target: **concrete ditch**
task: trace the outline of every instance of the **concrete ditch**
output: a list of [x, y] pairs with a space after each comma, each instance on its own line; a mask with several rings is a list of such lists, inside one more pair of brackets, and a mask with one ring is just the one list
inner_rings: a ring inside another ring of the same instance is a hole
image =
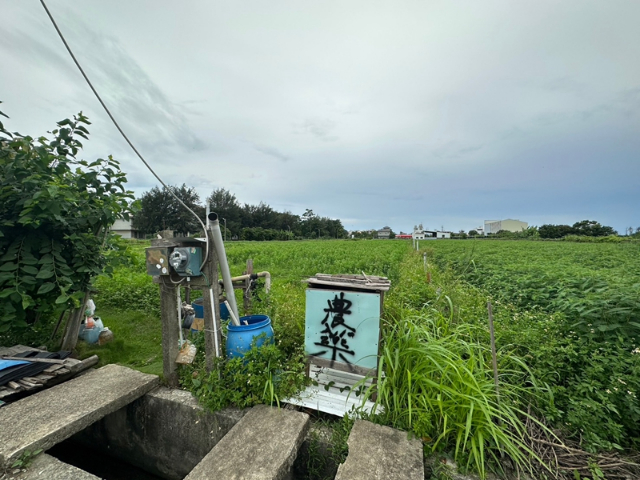
[[[117, 410], [113, 410], [66, 439], [68, 435], [61, 435], [70, 428], [57, 426], [61, 433], [58, 441], [36, 441], [29, 444], [38, 444], [48, 450], [37, 457], [25, 472], [0, 472], [0, 479], [63, 478], [67, 480], [83, 480], [91, 478], [107, 478], [115, 480], [175, 480], [187, 478], [209, 478], [210, 466], [219, 463], [214, 457], [221, 451], [232, 451], [241, 467], [236, 473], [229, 465], [224, 469], [226, 478], [245, 478], [249, 471], [254, 479], [295, 479], [334, 478], [338, 467], [331, 450], [332, 429], [321, 423], [313, 424], [306, 414], [285, 409], [280, 410], [262, 405], [246, 410], [229, 408], [212, 414], [200, 406], [190, 392], [162, 387], [158, 387], [139, 396]], [[70, 405], [62, 411], [61, 419], [70, 415], [74, 418], [81, 413]], [[17, 409], [38, 401], [37, 394], [28, 402], [12, 408]], [[103, 369], [103, 374], [122, 368], [117, 366]], [[274, 468], [267, 468], [266, 457], [273, 460]], [[14, 457], [15, 448], [9, 448], [7, 457]], [[248, 444], [253, 444], [253, 454], [245, 450]], [[50, 391], [45, 391], [44, 399], [54, 394]], [[102, 401], [93, 397], [87, 403]], [[64, 396], [70, 399], [77, 398], [74, 394]], [[251, 460], [259, 464], [251, 467]], [[227, 443], [233, 448], [223, 448]]]
[[[80, 455], [86, 455], [87, 448], [105, 456], [107, 460], [113, 458], [139, 468], [161, 479], [178, 480], [185, 478], [213, 448], [243, 417], [249, 410], [229, 408], [213, 413], [206, 411], [188, 391], [160, 387], [105, 417], [70, 438], [67, 449], [76, 448]], [[304, 437], [292, 469], [293, 478], [309, 478], [309, 467], [314, 468], [314, 478], [334, 478], [338, 465], [331, 460], [330, 429], [312, 424]], [[313, 465], [316, 459], [322, 459], [318, 469]], [[65, 461], [74, 464], [74, 460], [60, 457]]]

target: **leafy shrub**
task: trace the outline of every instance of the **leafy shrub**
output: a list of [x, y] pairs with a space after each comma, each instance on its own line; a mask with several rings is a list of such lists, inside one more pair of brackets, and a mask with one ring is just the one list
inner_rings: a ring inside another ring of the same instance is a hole
[[133, 310], [160, 315], [160, 303], [159, 286], [153, 283], [152, 278], [146, 271], [135, 267], [123, 267], [118, 269], [110, 276], [100, 276], [94, 284], [98, 292], [95, 298], [97, 307], [110, 307], [125, 310]]
[[92, 279], [103, 271], [107, 264], [103, 249], [108, 227], [119, 217], [128, 217], [129, 200], [133, 198], [132, 192], [125, 190], [126, 177], [112, 157], [91, 162], [76, 159], [83, 146], [78, 138], [88, 138], [88, 119], [80, 113], [71, 120], [67, 119], [58, 122], [58, 128], [51, 132], [55, 137], [51, 140], [41, 136], [37, 139], [10, 132], [0, 123], [0, 332], [35, 324], [39, 319], [50, 319], [56, 311], [71, 307], [78, 307]]
[[296, 356], [288, 357], [274, 343], [251, 348], [243, 358], [230, 359], [218, 358], [213, 372], [207, 375], [204, 365], [204, 358], [201, 354], [204, 350], [203, 340], [200, 340], [199, 357], [198, 362], [193, 366], [187, 366], [181, 369], [181, 385], [192, 391], [202, 404], [214, 412], [228, 406], [235, 406], [241, 408], [249, 407], [259, 404], [279, 404], [280, 399], [296, 395], [308, 382], [305, 372], [304, 354], [300, 350]]
[[577, 439], [582, 439], [584, 447], [591, 451], [638, 447], [640, 439], [640, 404], [637, 397], [640, 391], [640, 350], [634, 341], [620, 337], [614, 340], [602, 341], [572, 333], [565, 336], [560, 328], [548, 331], [549, 342], [531, 346], [529, 355], [531, 367], [540, 380], [549, 384], [553, 393], [554, 403], [543, 408], [547, 417]]

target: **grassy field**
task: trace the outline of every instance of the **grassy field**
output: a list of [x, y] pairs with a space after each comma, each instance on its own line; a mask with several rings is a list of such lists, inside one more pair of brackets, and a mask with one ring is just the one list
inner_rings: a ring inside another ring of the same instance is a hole
[[[247, 258], [253, 258], [255, 271], [270, 271], [273, 281], [272, 294], [254, 305], [254, 312], [271, 316], [278, 344], [252, 357], [251, 368], [230, 362], [220, 365], [222, 376], [206, 375], [201, 362], [183, 371], [182, 382], [206, 405], [216, 409], [229, 404], [244, 406], [273, 400], [303, 386], [301, 371], [304, 327], [304, 279], [316, 273], [362, 273], [389, 276], [393, 288], [386, 297], [381, 358], [386, 377], [379, 379], [378, 400], [386, 412], [373, 420], [411, 431], [423, 439], [426, 451], [446, 452], [464, 466], [483, 473], [504, 453], [523, 466], [536, 457], [524, 441], [523, 424], [527, 408], [590, 451], [638, 447], [640, 408], [636, 395], [640, 390], [640, 357], [634, 337], [640, 267], [638, 245], [519, 241], [439, 241], [422, 243], [423, 251], [414, 253], [406, 241], [233, 242], [226, 245], [232, 275], [242, 274]], [[119, 264], [113, 277], [98, 280], [97, 312], [114, 332], [116, 341], [103, 347], [79, 346], [81, 356], [97, 353], [103, 363], [119, 363], [151, 373], [162, 373], [158, 288], [144, 272], [143, 244], [132, 244], [124, 255], [118, 255]], [[489, 299], [493, 303], [497, 337], [500, 397], [496, 395], [491, 367], [486, 304]], [[427, 252], [431, 282], [427, 281], [422, 253]]]
[[[272, 292], [268, 302], [255, 305], [254, 312], [268, 314], [272, 319], [274, 330], [286, 344], [300, 344], [304, 330], [304, 280], [316, 273], [340, 273], [349, 272], [388, 276], [394, 282], [398, 280], [400, 265], [409, 248], [406, 242], [322, 241], [305, 241], [301, 242], [233, 242], [226, 245], [228, 261], [232, 275], [241, 275], [245, 269], [247, 259], [253, 259], [255, 272], [268, 270], [272, 276]], [[115, 362], [151, 373], [162, 374], [161, 329], [159, 306], [159, 289], [146, 273], [144, 262], [144, 248], [149, 244], [137, 242], [129, 245], [127, 252], [111, 278], [103, 277], [96, 282], [98, 293], [94, 298], [98, 308], [97, 313], [114, 333], [115, 340], [112, 344], [101, 347], [94, 347], [81, 343], [79, 347], [81, 356], [99, 354], [102, 364]], [[238, 304], [242, 309], [242, 300], [238, 295]]]

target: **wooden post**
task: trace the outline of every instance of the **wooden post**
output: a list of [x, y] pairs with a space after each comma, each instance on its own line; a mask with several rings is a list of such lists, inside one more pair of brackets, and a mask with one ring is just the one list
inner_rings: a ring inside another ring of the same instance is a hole
[[[203, 289], [204, 327], [206, 368], [209, 373], [214, 369], [214, 359], [218, 355], [223, 355], [221, 344], [221, 324], [219, 302], [220, 289], [218, 279], [218, 257], [213, 242], [212, 234], [209, 234], [209, 255], [207, 263], [204, 267], [204, 271], [211, 286]], [[212, 308], [215, 314], [215, 320], [211, 314]], [[210, 287], [214, 291], [212, 296]], [[216, 344], [218, 348], [218, 352], [216, 352]], [[211, 300], [213, 295], [213, 305]]]
[[493, 319], [492, 306], [491, 302], [487, 302], [488, 313], [489, 321], [490, 335], [492, 358], [495, 388], [496, 390], [497, 399], [499, 402], [499, 386], [498, 381], [497, 358], [497, 354], [496, 349], [494, 328]]
[[79, 330], [82, 319], [89, 296], [89, 289], [85, 293], [83, 300], [79, 308], [73, 310], [67, 322], [66, 328], [61, 347], [61, 350], [71, 351], [76, 347], [78, 339]]
[[[251, 283], [251, 279], [245, 279], [245, 287], [243, 293], [243, 303], [245, 314], [250, 314], [251, 304], [251, 294], [250, 289]], [[246, 269], [245, 274], [249, 275], [253, 274], [253, 263], [252, 259], [248, 259], [246, 265]]]
[[164, 380], [168, 386], [174, 388], [178, 386], [178, 380], [176, 359], [179, 352], [179, 329], [177, 311], [177, 286], [168, 281], [168, 277], [160, 277], [160, 296], [162, 327], [163, 370]]

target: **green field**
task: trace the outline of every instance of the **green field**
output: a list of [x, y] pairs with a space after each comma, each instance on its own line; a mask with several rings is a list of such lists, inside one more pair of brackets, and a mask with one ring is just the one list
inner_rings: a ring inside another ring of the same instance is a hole
[[[389, 276], [393, 287], [386, 297], [381, 360], [386, 377], [379, 379], [378, 401], [386, 411], [374, 420], [409, 430], [424, 439], [426, 451], [445, 452], [472, 469], [483, 473], [504, 453], [525, 466], [533, 456], [519, 430], [530, 406], [533, 414], [587, 450], [638, 449], [640, 405], [635, 394], [640, 391], [640, 357], [635, 339], [638, 317], [639, 245], [624, 244], [518, 241], [438, 241], [421, 243], [422, 251], [414, 252], [407, 241], [345, 241], [261, 242], [227, 243], [227, 252], [232, 275], [242, 274], [247, 258], [253, 259], [255, 271], [270, 271], [273, 282], [272, 292], [254, 305], [254, 313], [266, 313], [272, 318], [277, 344], [252, 358], [251, 369], [228, 362], [220, 365], [222, 376], [207, 376], [200, 363], [183, 371], [183, 386], [192, 390], [204, 404], [216, 409], [229, 404], [242, 406], [273, 401], [303, 386], [301, 371], [304, 324], [304, 279], [316, 273], [362, 273]], [[98, 353], [104, 363], [116, 362], [150, 372], [161, 374], [161, 356], [158, 288], [144, 272], [143, 245], [135, 244], [117, 258], [120, 263], [112, 278], [99, 278], [95, 300], [105, 324], [113, 330], [117, 340], [103, 347], [80, 346], [82, 355]], [[486, 304], [489, 299], [494, 304], [501, 397], [496, 396], [491, 365]], [[426, 251], [431, 284], [422, 259]]]
[[570, 242], [468, 241], [464, 242], [444, 241], [427, 246], [433, 261], [441, 268], [449, 268], [471, 284], [487, 291], [494, 297], [526, 310], [540, 310], [551, 314], [560, 312], [574, 331], [606, 341], [621, 335], [633, 343], [640, 337], [640, 243], [613, 244], [575, 243]]

